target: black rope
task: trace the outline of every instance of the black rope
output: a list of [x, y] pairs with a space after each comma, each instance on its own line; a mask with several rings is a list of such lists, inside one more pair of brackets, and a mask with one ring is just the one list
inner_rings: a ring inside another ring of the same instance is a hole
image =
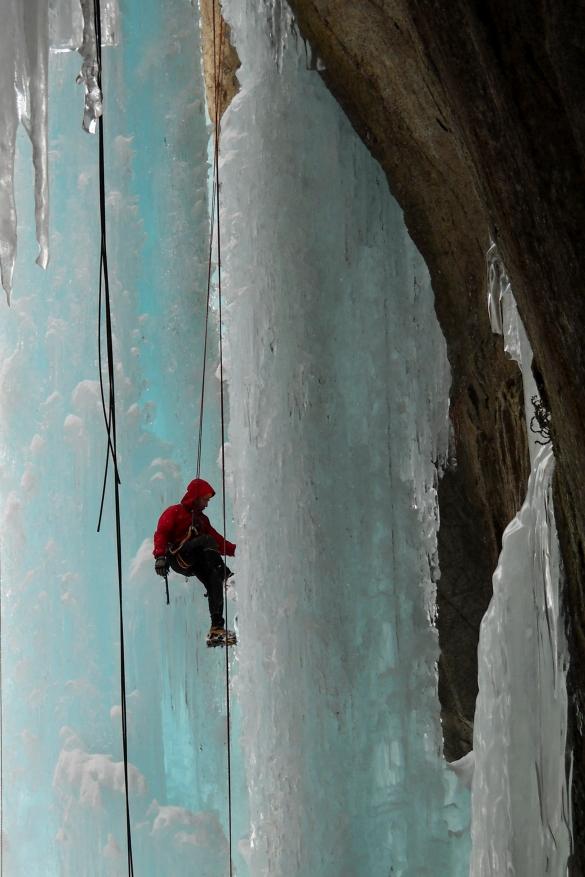
[[4, 871], [4, 855], [5, 851], [4, 842], [4, 797], [3, 793], [4, 789], [4, 725], [3, 702], [3, 675], [2, 668], [3, 646], [3, 624], [2, 575], [1, 556], [0, 558], [0, 877], [3, 877]]
[[[224, 544], [224, 604], [226, 636], [225, 657], [226, 699], [227, 754], [228, 790], [229, 873], [232, 877], [232, 807], [231, 774], [231, 733], [230, 700], [229, 649], [227, 643], [227, 631], [229, 630], [228, 617], [227, 582], [227, 566], [225, 536], [226, 530], [226, 496], [225, 473], [225, 427], [224, 404], [222, 330], [221, 262], [220, 257], [220, 242], [219, 219], [218, 215], [217, 233], [218, 261], [218, 300], [219, 322], [220, 374], [221, 441], [222, 487], [222, 505]], [[219, 215], [219, 197], [216, 202]]]
[[[228, 622], [226, 536], [227, 523], [226, 518], [225, 442], [225, 409], [223, 363], [221, 255], [219, 152], [220, 128], [220, 85], [224, 30], [222, 18], [219, 37], [219, 48], [216, 28], [217, 2], [213, 0], [212, 8], [213, 28], [214, 98], [214, 151], [212, 217], [211, 228], [213, 232], [213, 214], [215, 213], [217, 248], [218, 327], [219, 333], [221, 440], [222, 496], [222, 511], [224, 542], [223, 558], [224, 562], [224, 608], [226, 637], [225, 652], [226, 721], [227, 741], [228, 823], [228, 834], [229, 876], [233, 876], [232, 839], [232, 791], [231, 768], [231, 712], [230, 693], [229, 648], [227, 640]], [[211, 259], [213, 234], [210, 243], [205, 340], [207, 344], [207, 325], [209, 309], [209, 295], [211, 272]], [[202, 427], [203, 395], [202, 393], [199, 440], [201, 443]], [[200, 463], [200, 447], [198, 457], [198, 468]]]
[[[103, 384], [102, 363], [103, 359], [101, 338], [102, 332], [102, 314], [103, 304], [102, 300], [103, 266], [104, 262], [102, 253], [106, 252], [106, 266], [107, 264], [107, 250], [106, 243], [102, 237], [100, 248], [100, 264], [98, 306], [98, 354], [100, 391], [103, 415], [108, 439], [105, 462], [97, 529], [100, 532], [103, 515], [109, 468], [110, 454], [114, 458], [114, 476], [118, 483], [120, 482], [116, 458], [111, 436], [111, 401], [110, 404], [110, 412], [106, 412], [104, 382]], [[105, 282], [109, 285], [109, 278]]]
[[204, 343], [200, 400], [199, 425], [197, 453], [196, 476], [199, 479], [201, 468], [202, 440], [203, 427], [204, 407], [208, 337], [208, 331], [210, 304], [211, 277], [212, 271], [212, 251], [214, 231], [216, 190], [216, 162], [214, 156], [213, 169], [212, 200], [210, 226], [207, 283], [206, 306], [205, 320]]
[[[102, 401], [108, 437], [108, 447], [100, 516], [101, 522], [108, 462], [111, 455], [114, 467], [114, 489], [117, 571], [119, 606], [120, 656], [120, 682], [124, 773], [127, 847], [127, 860], [129, 877], [133, 877], [133, 863], [129, 795], [127, 717], [125, 659], [124, 633], [121, 522], [119, 487], [120, 483], [117, 461], [114, 354], [107, 252], [105, 190], [105, 157], [103, 115], [99, 116], [98, 123], [99, 147], [99, 195], [101, 238], [100, 253], [99, 290], [100, 316], [98, 322], [98, 336], [101, 338], [102, 286], [105, 307], [107, 362], [109, 390], [108, 416], [106, 416], [105, 398], [102, 378], [101, 339], [98, 343], [100, 382], [102, 389]], [[100, 0], [94, 0], [94, 20], [97, 70], [97, 81], [103, 100], [102, 77], [101, 30], [101, 13]]]
[[217, 220], [218, 293], [219, 344], [220, 366], [220, 400], [221, 422], [221, 454], [222, 476], [222, 508], [224, 543], [224, 605], [226, 636], [225, 659], [226, 695], [227, 754], [228, 790], [228, 827], [229, 849], [229, 873], [232, 877], [232, 804], [231, 781], [231, 734], [230, 701], [229, 648], [227, 644], [228, 618], [227, 583], [227, 567], [225, 535], [226, 531], [226, 494], [225, 471], [225, 417], [223, 363], [222, 318], [221, 256], [221, 241], [219, 215], [220, 206], [219, 201], [219, 176], [218, 179], [218, 192], [216, 200]]
[[[105, 233], [105, 222], [101, 224], [100, 241], [100, 256], [98, 298], [98, 315], [97, 338], [100, 393], [102, 408], [108, 439], [99, 513], [97, 531], [100, 531], [103, 514], [109, 466], [110, 454], [114, 462], [115, 478], [120, 484], [116, 453], [112, 443], [111, 432], [111, 390], [110, 394], [110, 412], [106, 412], [105, 393], [102, 368], [103, 357], [102, 352], [102, 312], [103, 308], [102, 287], [105, 279], [109, 294], [109, 280], [107, 264], [107, 245]], [[99, 67], [98, 82], [101, 82], [101, 44], [99, 54]], [[100, 133], [102, 120], [100, 116]]]
[[223, 50], [223, 20], [220, 31], [219, 62], [216, 56], [216, 5], [214, 0], [213, 5], [213, 49], [214, 83], [214, 153], [212, 176], [212, 201], [210, 215], [210, 225], [206, 298], [206, 306], [204, 326], [204, 346], [202, 362], [202, 371], [196, 468], [196, 477], [200, 478], [201, 466], [204, 409], [208, 340], [208, 333], [212, 271], [212, 256], [216, 209], [216, 196], [219, 197], [218, 171], [219, 167], [219, 115], [218, 106], [220, 83], [220, 75]]

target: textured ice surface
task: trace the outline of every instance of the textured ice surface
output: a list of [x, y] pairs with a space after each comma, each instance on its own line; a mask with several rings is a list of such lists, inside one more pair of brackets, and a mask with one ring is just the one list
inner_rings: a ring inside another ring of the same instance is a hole
[[481, 626], [479, 653], [479, 689], [474, 728], [475, 769], [472, 790], [472, 877], [498, 877], [509, 874], [526, 877], [543, 874], [560, 877], [565, 874], [570, 845], [570, 808], [565, 766], [567, 718], [566, 672], [567, 651], [559, 605], [559, 552], [552, 505], [551, 477], [555, 463], [551, 446], [541, 448], [533, 466], [525, 504], [505, 531], [500, 561], [493, 580], [494, 595]]
[[[115, 547], [109, 491], [104, 532], [95, 534], [106, 447], [97, 380], [97, 283], [98, 277], [97, 142], [80, 130], [78, 55], [63, 53], [50, 56], [51, 113], [49, 139], [53, 212], [50, 270], [41, 273], [24, 257], [16, 265], [14, 302], [0, 320], [0, 461], [4, 699], [4, 874], [8, 877], [112, 877], [127, 873], [123, 806]], [[210, 622], [201, 589], [175, 576], [170, 580], [172, 605], [165, 606], [163, 581], [154, 576], [149, 542], [160, 510], [180, 498], [194, 468], [207, 246], [207, 133], [199, 57], [199, 30], [193, 6], [180, 0], [165, 3], [125, 2], [120, 48], [105, 52], [106, 168], [123, 530], [131, 803], [136, 877], [215, 877], [227, 871], [224, 657], [207, 649], [203, 638]], [[29, 142], [21, 134], [18, 141], [17, 190], [23, 254], [34, 250]], [[216, 458], [219, 441], [216, 381], [210, 379], [203, 463], [206, 477], [217, 484]], [[246, 832], [241, 774], [234, 760], [235, 838]], [[217, 502], [210, 515], [219, 524]]]
[[315, 71], [309, 70], [304, 45], [290, 34], [288, 12], [278, 4], [231, 1], [224, 4], [242, 63], [238, 76], [243, 86], [223, 121], [222, 168], [225, 319], [229, 362], [230, 460], [238, 531], [238, 682], [251, 811], [250, 872], [271, 877], [360, 877], [373, 874], [453, 876], [467, 874], [467, 808], [443, 762], [436, 677], [437, 637], [433, 624], [437, 518], [435, 462], [446, 449], [448, 373], [444, 342], [436, 321], [427, 270], [407, 234], [401, 213], [383, 176]]

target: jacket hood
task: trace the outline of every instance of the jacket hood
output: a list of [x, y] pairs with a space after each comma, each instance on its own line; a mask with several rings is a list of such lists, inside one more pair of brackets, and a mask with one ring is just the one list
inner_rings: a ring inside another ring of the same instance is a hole
[[204, 496], [209, 495], [214, 496], [215, 492], [209, 483], [202, 479], [194, 479], [188, 484], [186, 492], [181, 501], [182, 505], [189, 509], [192, 508], [196, 500]]

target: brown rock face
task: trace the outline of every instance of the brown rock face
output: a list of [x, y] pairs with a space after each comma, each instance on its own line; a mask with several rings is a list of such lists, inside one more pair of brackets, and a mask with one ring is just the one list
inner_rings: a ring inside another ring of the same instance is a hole
[[215, 102], [217, 93], [219, 100], [219, 117], [221, 117], [238, 91], [237, 69], [241, 66], [237, 52], [231, 42], [231, 34], [229, 26], [223, 18], [220, 0], [200, 0], [200, 16], [202, 35], [202, 52], [204, 76], [210, 119], [215, 120]]
[[585, 403], [585, 318], [583, 229], [585, 225], [584, 168], [585, 130], [585, 6], [576, 0], [561, 3], [496, 0], [290, 0], [303, 33], [325, 64], [324, 78], [388, 176], [391, 189], [403, 207], [408, 226], [431, 271], [439, 318], [446, 337], [453, 374], [452, 411], [458, 466], [441, 487], [441, 561], [443, 576], [440, 587], [441, 689], [447, 754], [459, 754], [469, 743], [469, 722], [472, 717], [475, 629], [488, 600], [502, 529], [516, 510], [524, 492], [527, 471], [519, 378], [490, 333], [485, 310], [484, 257], [490, 232], [495, 237], [507, 267], [551, 409], [557, 465], [556, 508], [568, 585], [566, 597], [570, 621], [572, 709], [573, 713], [575, 842], [573, 874], [585, 874], [585, 753], [583, 732], [578, 716], [585, 714], [585, 512], [583, 492]]

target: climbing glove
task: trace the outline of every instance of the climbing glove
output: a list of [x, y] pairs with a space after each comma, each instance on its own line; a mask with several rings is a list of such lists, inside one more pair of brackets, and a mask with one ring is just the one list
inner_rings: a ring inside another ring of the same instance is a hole
[[159, 575], [163, 577], [167, 575], [169, 571], [169, 564], [166, 556], [160, 556], [155, 559], [155, 572]]

